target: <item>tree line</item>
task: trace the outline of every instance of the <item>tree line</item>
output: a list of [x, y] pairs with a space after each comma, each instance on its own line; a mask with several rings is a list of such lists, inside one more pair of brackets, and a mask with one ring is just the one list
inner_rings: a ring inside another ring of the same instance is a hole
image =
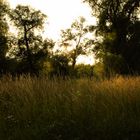
[[[57, 42], [58, 48], [56, 52], [54, 49], [56, 42], [51, 39], [47, 38], [44, 39], [41, 33], [47, 19], [47, 15], [43, 14], [40, 10], [37, 10], [29, 6], [18, 5], [15, 9], [11, 9], [9, 5], [3, 0], [0, 0], [0, 73], [1, 75], [9, 73], [13, 75], [27, 74], [39, 76], [39, 75], [44, 74], [51, 76], [78, 76], [76, 77], [85, 76], [105, 76], [109, 77], [112, 75], [120, 74], [124, 75], [133, 74], [140, 74], [140, 28], [140, 0], [85, 0], [84, 2], [88, 3], [92, 10], [92, 14], [98, 19], [96, 25], [86, 25], [86, 18], [80, 17], [72, 23], [70, 28], [61, 31], [61, 39]], [[78, 56], [83, 55], [87, 55], [90, 53], [95, 56], [96, 62], [93, 66], [80, 65], [76, 65]], [[10, 29], [11, 25], [15, 27], [15, 34], [10, 34]], [[93, 37], [89, 39], [88, 34], [91, 33]]]

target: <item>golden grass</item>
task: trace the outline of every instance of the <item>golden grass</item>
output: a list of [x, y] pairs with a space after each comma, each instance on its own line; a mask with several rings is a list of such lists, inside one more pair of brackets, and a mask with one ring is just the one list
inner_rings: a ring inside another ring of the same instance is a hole
[[113, 78], [109, 80], [103, 80], [75, 79], [63, 80], [62, 78], [50, 80], [46, 78], [34, 78], [21, 76], [21, 77], [14, 80], [9, 77], [5, 77], [0, 80], [0, 138], [3, 140], [33, 140], [31, 139], [40, 140], [81, 140], [120, 139], [135, 139], [140, 138], [140, 77], [119, 77]]

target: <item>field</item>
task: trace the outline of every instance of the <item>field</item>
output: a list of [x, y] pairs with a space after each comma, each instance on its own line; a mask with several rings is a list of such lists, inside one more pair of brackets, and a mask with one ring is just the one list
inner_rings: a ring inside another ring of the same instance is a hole
[[50, 80], [46, 78], [37, 78], [25, 77], [21, 76], [21, 77], [13, 80], [9, 77], [5, 77], [0, 80], [0, 139], [3, 140], [110, 140], [114, 139], [119, 140], [131, 140], [140, 139], [140, 77], [125, 77], [127, 78], [119, 77], [113, 78], [109, 80], [105, 80], [73, 79], [63, 80], [62, 78]]

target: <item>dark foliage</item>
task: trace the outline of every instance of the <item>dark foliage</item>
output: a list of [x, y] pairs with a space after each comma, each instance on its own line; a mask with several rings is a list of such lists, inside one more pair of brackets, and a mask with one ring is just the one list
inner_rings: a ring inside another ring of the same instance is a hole
[[102, 41], [98, 41], [95, 48], [94, 47], [94, 52], [96, 52], [96, 56], [101, 59], [104, 64], [104, 68], [106, 75], [110, 76], [110, 73], [129, 74], [140, 73], [140, 68], [139, 64], [140, 60], [140, 48], [140, 43], [139, 38], [140, 34], [139, 30], [140, 26], [140, 22], [138, 16], [139, 15], [140, 1], [138, 0], [101, 0], [103, 1], [97, 0], [86, 0], [84, 1], [88, 2], [91, 7], [93, 11], [93, 15], [95, 15], [99, 20], [96, 27], [97, 35], [102, 37]]

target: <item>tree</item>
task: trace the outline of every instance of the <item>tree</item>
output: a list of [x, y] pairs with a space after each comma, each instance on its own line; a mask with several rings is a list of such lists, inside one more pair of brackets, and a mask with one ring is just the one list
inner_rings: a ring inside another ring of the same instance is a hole
[[76, 76], [79, 78], [84, 78], [84, 77], [92, 79], [94, 75], [93, 69], [94, 67], [90, 65], [80, 64], [76, 66]]
[[[138, 12], [140, 5], [140, 1], [138, 0], [89, 0], [85, 0], [85, 2], [88, 2], [91, 7], [93, 11], [93, 15], [97, 17], [98, 18], [98, 22], [96, 27], [97, 35], [101, 37], [102, 37], [102, 41], [98, 42], [98, 44], [93, 48], [96, 53], [103, 61], [106, 72], [107, 73], [109, 73], [108, 69], [113, 69], [110, 71], [114, 71], [116, 73], [124, 74], [128, 74], [132, 72], [137, 72], [138, 70], [137, 68], [138, 64], [134, 66], [134, 64], [132, 67], [132, 63], [135, 63], [138, 58], [138, 62], [140, 58], [138, 57], [134, 59], [133, 55], [134, 57], [137, 53], [137, 57], [140, 53], [138, 55], [138, 48], [140, 47], [138, 39], [139, 32], [136, 33], [133, 29], [133, 33], [131, 32], [132, 28], [134, 29], [137, 25], [138, 28], [138, 20], [139, 22], [138, 16]], [[137, 41], [136, 43], [132, 38], [134, 34], [138, 34], [134, 36]], [[117, 70], [117, 68], [120, 63], [121, 60], [121, 64]], [[114, 65], [114, 61], [119, 61], [115, 64]]]
[[22, 66], [24, 66], [23, 71], [28, 72], [32, 74], [37, 74], [40, 68], [39, 69], [40, 60], [42, 60], [42, 58], [48, 54], [48, 48], [52, 47], [54, 44], [52, 40], [48, 40], [48, 39], [44, 41], [41, 35], [36, 35], [37, 33], [38, 32], [43, 29], [43, 26], [45, 22], [45, 20], [47, 16], [40, 11], [38, 10], [36, 10], [28, 6], [24, 6], [18, 5], [16, 8], [9, 13], [11, 19], [18, 30], [18, 39], [17, 43], [18, 49], [16, 53], [17, 53], [16, 55], [18, 56], [18, 60], [22, 62]]
[[33, 71], [29, 71], [29, 65], [28, 61], [27, 52], [24, 47], [24, 44], [22, 44], [22, 39], [21, 41], [21, 45], [18, 41], [19, 49], [20, 50], [16, 51], [16, 56], [17, 58], [20, 62], [17, 68], [17, 72], [20, 73], [29, 73], [29, 72], [34, 75], [35, 73], [35, 75], [39, 75], [39, 73], [43, 71], [44, 67], [44, 64], [49, 58], [51, 54], [52, 49], [54, 45], [55, 44], [53, 40], [49, 39], [47, 39], [43, 40], [42, 36], [38, 36], [40, 35], [37, 36], [33, 36], [32, 41], [30, 39], [30, 44], [31, 48], [30, 46], [31, 55], [32, 65], [31, 70]]
[[50, 76], [52, 77], [53, 76], [62, 76], [64, 78], [69, 75], [69, 70], [70, 72], [69, 68], [69, 64], [68, 66], [69, 61], [67, 57], [65, 55], [61, 55], [55, 54], [57, 55], [52, 56], [51, 60], [50, 58], [51, 62], [50, 60], [52, 69], [50, 72]]
[[8, 51], [8, 24], [6, 20], [6, 15], [8, 11], [9, 7], [8, 9], [8, 5], [5, 1], [1, 0], [0, 1], [0, 73], [3, 74], [1, 73], [6, 73], [6, 55]]
[[140, 53], [140, 38], [139, 40], [140, 34], [140, 21], [135, 21], [134, 24], [133, 22], [129, 28], [129, 31], [127, 37], [127, 50], [125, 54], [126, 61], [130, 63], [128, 63], [129, 65], [129, 69], [132, 74], [135, 73], [133, 74], [137, 73], [135, 74], [140, 74], [140, 57], [139, 59]]
[[[69, 57], [71, 60], [73, 70], [74, 70], [77, 59], [78, 56], [82, 54], [85, 54], [86, 52], [86, 45], [85, 47], [86, 42], [84, 42], [84, 38], [87, 32], [87, 28], [85, 24], [85, 20], [86, 21], [83, 17], [78, 18], [80, 19], [74, 21], [71, 26], [72, 27], [65, 30], [62, 30], [61, 33], [61, 46], [63, 46], [63, 47], [68, 49], [69, 50], [68, 53]], [[66, 50], [65, 51], [66, 53]]]

